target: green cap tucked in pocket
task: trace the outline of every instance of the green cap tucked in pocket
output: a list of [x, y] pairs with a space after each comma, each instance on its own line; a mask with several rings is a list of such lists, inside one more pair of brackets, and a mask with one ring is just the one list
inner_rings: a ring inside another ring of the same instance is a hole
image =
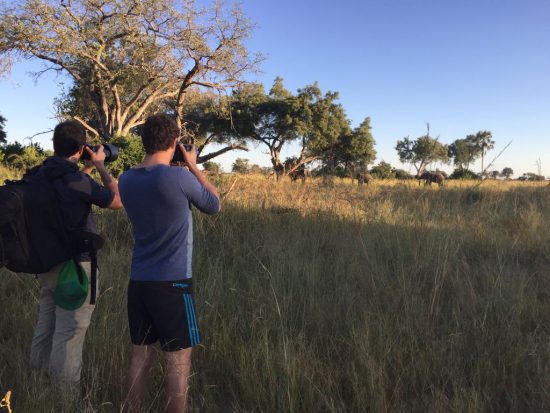
[[87, 296], [89, 282], [85, 270], [72, 259], [64, 263], [60, 270], [56, 287], [54, 293], [54, 302], [60, 307], [67, 310], [75, 310], [82, 306]]

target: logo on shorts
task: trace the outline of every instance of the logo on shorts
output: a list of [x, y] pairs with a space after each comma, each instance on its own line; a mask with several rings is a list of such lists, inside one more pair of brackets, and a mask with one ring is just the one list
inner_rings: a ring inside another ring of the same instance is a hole
[[11, 404], [11, 400], [10, 402], [11, 396], [11, 391], [7, 391], [7, 392], [3, 399], [1, 400], [0, 401], [0, 406], [1, 410], [0, 411], [5, 412], [4, 408], [8, 409], [7, 410], [7, 413], [12, 413]]

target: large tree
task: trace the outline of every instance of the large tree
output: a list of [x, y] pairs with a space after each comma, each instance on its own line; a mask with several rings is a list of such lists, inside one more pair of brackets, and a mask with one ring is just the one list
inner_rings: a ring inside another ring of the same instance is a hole
[[[185, 123], [189, 128], [196, 124], [206, 139], [233, 139], [236, 145], [241, 141], [249, 140], [256, 144], [263, 145], [267, 148], [275, 172], [278, 177], [296, 170], [303, 165], [319, 158], [336, 144], [340, 136], [349, 133], [349, 122], [341, 105], [337, 103], [338, 95], [332, 92], [322, 93], [317, 84], [310, 85], [298, 90], [296, 95], [285, 89], [281, 78], [276, 78], [270, 91], [266, 94], [262, 85], [248, 84], [236, 89], [224, 107], [206, 110], [202, 107], [190, 106], [184, 118]], [[298, 143], [299, 155], [293, 158], [293, 162], [285, 164], [281, 158], [282, 148], [292, 142]]]
[[332, 166], [334, 167], [339, 166], [343, 167], [346, 173], [354, 176], [358, 173], [362, 173], [367, 172], [368, 166], [376, 159], [375, 141], [372, 135], [370, 121], [368, 116], [360, 125], [348, 134], [343, 134], [339, 137], [338, 141], [333, 150], [329, 150], [324, 158], [325, 164], [325, 168]]
[[363, 124], [363, 129], [359, 129], [352, 133], [349, 121], [341, 104], [337, 103], [339, 97], [337, 92], [328, 92], [323, 95], [317, 83], [298, 90], [295, 100], [294, 111], [301, 148], [300, 153], [295, 162], [287, 168], [287, 173], [291, 173], [303, 165], [323, 157], [328, 153], [334, 153], [343, 136], [364, 137], [359, 135], [370, 134], [370, 126]]
[[429, 165], [434, 162], [448, 162], [448, 146], [440, 143], [438, 139], [430, 137], [429, 132], [429, 125], [427, 134], [413, 140], [406, 137], [402, 140], [398, 140], [395, 148], [402, 163], [409, 163], [413, 165], [417, 172], [416, 176], [419, 178]]
[[171, 103], [170, 108], [181, 127], [186, 93], [195, 86], [221, 90], [238, 85], [247, 71], [254, 70], [263, 57], [249, 52], [244, 43], [250, 34], [252, 26], [239, 7], [225, 8], [219, 2], [208, 8], [199, 8], [194, 1], [156, 0], [141, 1], [133, 0], [67, 0], [63, 1], [41, 0], [1, 1], [0, 20], [0, 56], [4, 61], [8, 58], [39, 59], [46, 64], [44, 71], [52, 70], [65, 73], [75, 82], [69, 94], [74, 108], [87, 108], [73, 116], [95, 135], [105, 138], [115, 135], [126, 135], [136, 126], [142, 124], [148, 112]]
[[509, 167], [504, 167], [499, 175], [507, 179], [511, 179], [510, 178], [514, 173], [513, 169]]
[[495, 143], [492, 139], [492, 132], [484, 130], [486, 131], [480, 131], [473, 135], [468, 135], [466, 139], [471, 139], [477, 146], [480, 152], [481, 156], [481, 176], [483, 177], [485, 172], [484, 165], [484, 159], [486, 152], [494, 148]]
[[[228, 151], [236, 149], [244, 150], [248, 150], [246, 143], [246, 138], [237, 134], [232, 132], [233, 129], [231, 112], [231, 98], [223, 94], [193, 90], [189, 92], [183, 121], [182, 136], [188, 142], [196, 145], [199, 156], [198, 161], [201, 163], [205, 162]], [[206, 146], [214, 144], [221, 148], [203, 156]], [[255, 84], [248, 84], [242, 89], [248, 89], [253, 90], [259, 86]]]
[[449, 147], [449, 157], [453, 159], [454, 164], [462, 171], [465, 170], [469, 170], [470, 164], [474, 162], [481, 155], [481, 151], [477, 143], [473, 138], [473, 135], [469, 135], [464, 139], [458, 139], [453, 142]]

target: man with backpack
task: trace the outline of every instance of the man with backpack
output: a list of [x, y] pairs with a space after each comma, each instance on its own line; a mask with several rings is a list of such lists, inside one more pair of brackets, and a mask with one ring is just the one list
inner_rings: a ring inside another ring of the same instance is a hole
[[[97, 279], [95, 253], [91, 246], [89, 251], [81, 249], [73, 259], [55, 266], [45, 273], [38, 274], [38, 280], [41, 286], [39, 302], [39, 317], [33, 336], [30, 355], [30, 366], [37, 369], [48, 363], [50, 376], [56, 383], [75, 384], [80, 380], [84, 339], [94, 309]], [[86, 145], [86, 130], [76, 121], [66, 121], [55, 126], [53, 137], [54, 155], [46, 160], [34, 173], [46, 177], [53, 187], [58, 201], [57, 206], [65, 229], [72, 234], [98, 234], [91, 210], [93, 204], [101, 208], [118, 209], [122, 207], [117, 184], [104, 166], [105, 154], [101, 145], [95, 152]], [[83, 285], [87, 290], [82, 298], [75, 300], [67, 293], [67, 284], [61, 284], [62, 278], [66, 278], [76, 271], [81, 275], [83, 270], [91, 278], [90, 289], [86, 278]], [[78, 163], [85, 150], [90, 156], [83, 169], [79, 170]], [[89, 175], [95, 168], [99, 174], [103, 185], [99, 184]]]
[[[174, 120], [165, 115], [155, 115], [149, 117], [141, 128], [141, 136], [146, 155], [141, 164], [125, 172], [120, 178], [120, 190], [123, 203], [132, 225], [135, 240], [128, 293], [128, 312], [131, 340], [133, 345], [128, 382], [128, 403], [125, 407], [130, 412], [138, 411], [146, 386], [146, 382], [155, 353], [152, 345], [159, 341], [166, 360], [166, 388], [167, 402], [165, 411], [169, 413], [185, 411], [192, 348], [200, 343], [200, 335], [196, 315], [193, 295], [192, 272], [193, 227], [191, 205], [204, 213], [215, 214], [220, 210], [219, 196], [215, 188], [202, 174], [196, 164], [196, 154], [194, 146], [186, 148], [178, 142], [180, 131]], [[170, 166], [176, 150], [181, 151], [186, 167]]]

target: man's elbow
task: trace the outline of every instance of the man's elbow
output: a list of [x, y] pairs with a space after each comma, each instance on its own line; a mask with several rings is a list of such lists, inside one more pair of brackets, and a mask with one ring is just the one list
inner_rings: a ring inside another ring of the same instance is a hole
[[221, 210], [221, 202], [211, 206], [210, 207], [203, 210], [201, 211], [209, 215], [214, 215], [220, 212]]
[[107, 208], [109, 209], [118, 210], [116, 209], [121, 209], [123, 206], [120, 196], [116, 195], [115, 196], [112, 201], [108, 206]]

